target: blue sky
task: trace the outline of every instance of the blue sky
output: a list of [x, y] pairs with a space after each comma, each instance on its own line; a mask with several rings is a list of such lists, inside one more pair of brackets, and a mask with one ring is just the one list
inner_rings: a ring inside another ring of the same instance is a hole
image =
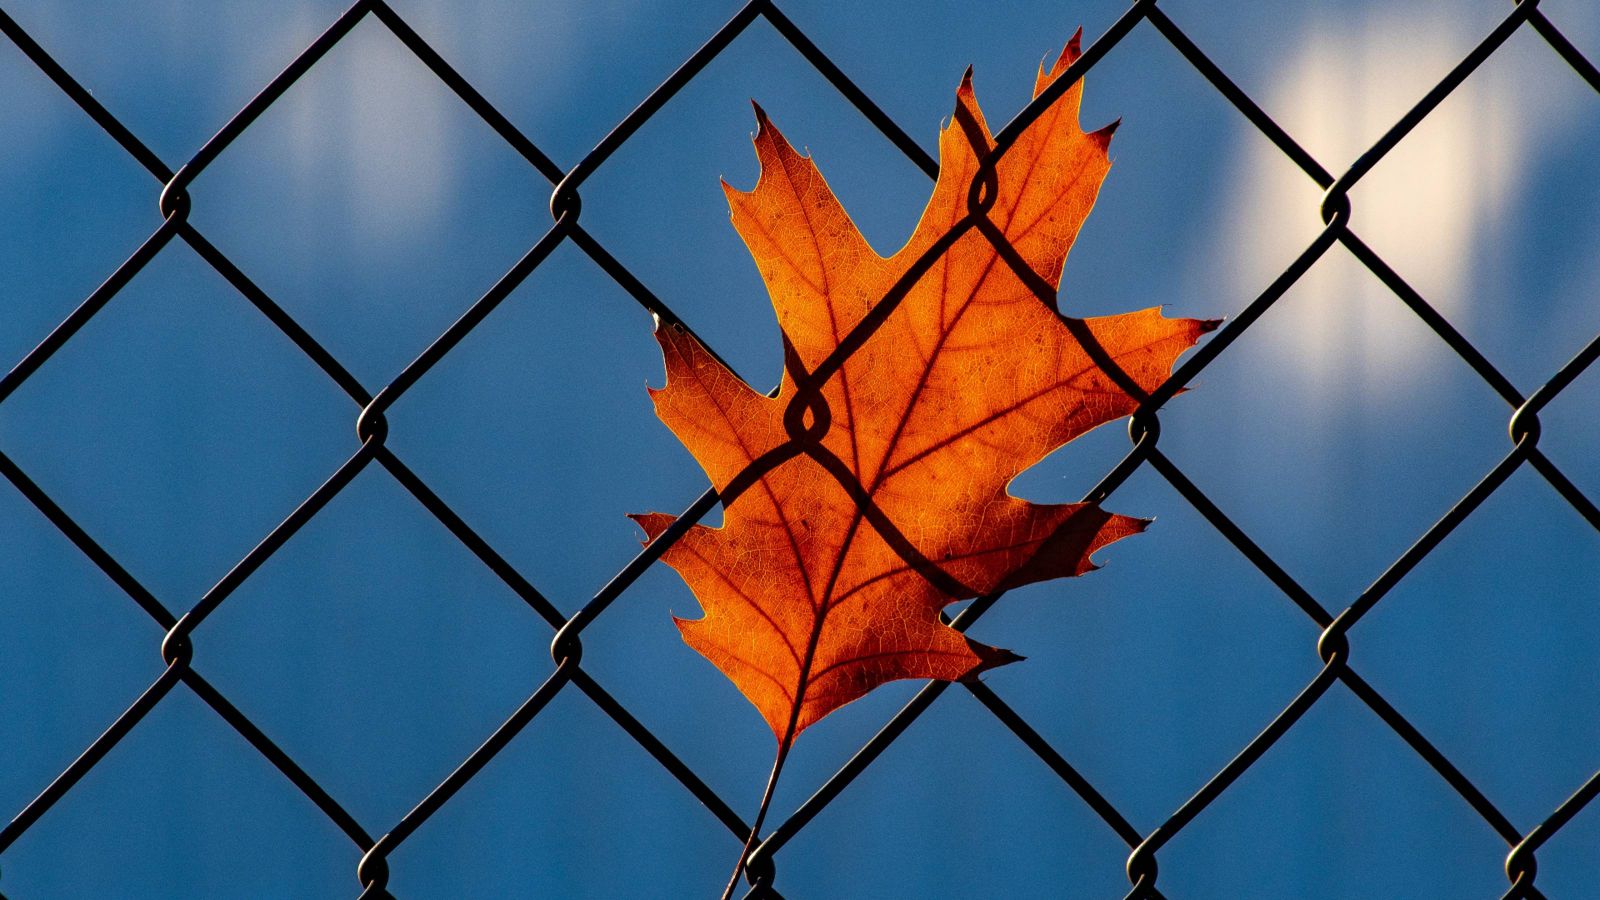
[[[171, 609], [185, 610], [356, 449], [354, 404], [190, 250], [172, 245], [0, 409], [0, 447]], [[362, 24], [193, 184], [193, 223], [367, 385], [378, 390], [492, 283], [549, 227], [548, 185], [371, 19]], [[550, 674], [549, 630], [385, 473], [364, 472], [195, 632], [195, 666], [377, 835], [387, 830]], [[1337, 247], [1163, 414], [1162, 448], [1214, 501], [1329, 609], [1343, 609], [1508, 451], [1505, 405], [1380, 284]], [[1011, 593], [972, 632], [1029, 658], [986, 679], [1145, 833], [1160, 824], [1314, 677], [1316, 628], [1148, 469], [1106, 504], [1158, 524], [1099, 555], [1104, 571]], [[638, 548], [628, 512], [681, 509], [705, 488], [702, 472], [652, 414], [643, 385], [662, 381], [649, 315], [576, 249], [565, 245], [390, 412], [390, 447], [565, 613], [578, 609]], [[1599, 331], [1600, 98], [1524, 29], [1355, 189], [1353, 227], [1524, 391], [1532, 391]], [[1600, 768], [1600, 539], [1540, 478], [1520, 471], [1352, 631], [1353, 665], [1525, 831]], [[716, 183], [753, 184], [751, 97], [807, 150], [878, 249], [898, 247], [919, 215], [930, 185], [764, 22], [755, 24], [584, 185], [583, 225], [759, 387], [775, 379], [781, 359], [774, 318]], [[1110, 179], [1067, 264], [1061, 308], [1086, 315], [1166, 304], [1172, 315], [1236, 315], [1318, 230], [1317, 191], [1146, 24], [1088, 76], [1084, 124], [1121, 118]], [[0, 891], [11, 897], [354, 897], [357, 849], [204, 704], [180, 687], [0, 860]], [[1336, 685], [1277, 746], [1160, 853], [1160, 884], [1170, 897], [1498, 896], [1506, 845], [1362, 703]], [[789, 897], [1121, 896], [1126, 847], [971, 697], [953, 690], [778, 856], [779, 886]], [[726, 879], [738, 842], [588, 700], [569, 689], [390, 860], [396, 896], [705, 897]], [[10, 487], [0, 490], [0, 815], [19, 811], [160, 673], [160, 629]], [[1331, 171], [1344, 169], [1506, 13], [1506, 3], [1171, 2], [1161, 7]], [[158, 226], [158, 185], [8, 44], [0, 47], [0, 361], [14, 365]], [[395, 2], [398, 12], [561, 166], [573, 164], [738, 8], [732, 3]], [[5, 10], [175, 168], [341, 12], [340, 3], [12, 1]], [[1093, 38], [1122, 8], [1088, 0], [1064, 4], [782, 3], [784, 10], [911, 135], [929, 149], [968, 63], [992, 122], [1022, 107], [1037, 64], [1081, 24]], [[772, 758], [771, 734], [729, 683], [680, 641], [668, 615], [696, 609], [677, 576], [656, 566], [585, 633], [585, 668], [748, 818]], [[786, 768], [773, 815], [791, 812], [917, 689], [888, 686], [809, 730]], [[1545, 411], [1542, 447], [1591, 497], [1600, 495], [1600, 374], [1588, 372]], [[1076, 499], [1127, 450], [1115, 424], [1077, 441], [1015, 483], [1030, 500]], [[1600, 879], [1600, 813], [1589, 809], [1539, 852], [1539, 885], [1567, 897]], [[1577, 0], [1540, 5], [1581, 49], [1600, 54], [1600, 13]]]

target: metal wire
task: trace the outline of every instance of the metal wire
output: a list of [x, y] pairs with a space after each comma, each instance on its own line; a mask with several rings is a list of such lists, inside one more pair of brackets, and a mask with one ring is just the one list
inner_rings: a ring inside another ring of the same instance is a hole
[[[581, 225], [581, 186], [688, 82], [759, 19], [767, 22], [909, 160], [932, 178], [938, 165], [769, 0], [751, 0], [570, 170], [560, 168], [453, 68], [383, 0], [358, 0], [180, 167], [170, 168], [1, 9], [0, 32], [157, 181], [162, 222], [147, 240], [0, 381], [1, 404], [175, 239], [187, 244], [341, 388], [356, 407], [360, 448], [181, 617], [173, 614], [1, 451], [0, 474], [163, 629], [163, 673], [90, 745], [0, 831], [1, 855], [180, 684], [193, 693], [261, 753], [359, 848], [360, 898], [388, 898], [388, 857], [564, 691], [574, 687], [640, 745], [742, 843], [750, 827], [702, 779], [582, 668], [582, 634], [691, 525], [782, 460], [821, 449], [799, 430], [782, 452], [746, 473], [722, 495], [705, 493], [568, 619], [388, 447], [385, 413], [563, 243], [570, 240], [644, 307], [671, 323], [689, 327]], [[1352, 667], [1349, 630], [1518, 469], [1528, 464], [1598, 531], [1600, 510], [1539, 448], [1539, 413], [1600, 356], [1600, 336], [1526, 396], [1351, 229], [1350, 190], [1516, 31], [1529, 28], [1598, 93], [1600, 72], [1537, 7], [1539, 0], [1520, 0], [1497, 26], [1347, 170], [1337, 176], [1325, 169], [1228, 77], [1153, 0], [1138, 0], [1057, 80], [996, 135], [992, 153], [982, 147], [967, 214], [888, 294], [817, 370], [799, 375], [796, 404], [822, 414], [820, 387], [873, 332], [931, 263], [968, 229], [985, 235], [1020, 278], [1053, 307], [1054, 293], [1020, 260], [988, 218], [983, 186], [1016, 138], [1050, 103], [1144, 23], [1158, 33], [1240, 113], [1325, 192], [1321, 206], [1324, 229], [1286, 269], [1143, 400], [1130, 421], [1131, 450], [1084, 499], [1101, 502], [1143, 466], [1160, 475], [1317, 627], [1319, 671], [1295, 698], [1194, 795], [1149, 833], [1142, 833], [996, 692], [984, 684], [961, 684], [1128, 845], [1129, 898], [1157, 898], [1158, 852], [1252, 766], [1335, 685], [1342, 685], [1410, 746], [1507, 844], [1505, 898], [1538, 898], [1536, 852], [1600, 794], [1599, 772], [1533, 828], [1522, 830]], [[552, 227], [480, 298], [390, 383], [372, 393], [190, 222], [188, 186], [301, 77], [368, 15], [380, 23], [551, 184]], [[377, 838], [199, 673], [192, 636], [196, 628], [293, 535], [375, 461], [552, 628], [555, 670], [516, 711], [440, 784]], [[1304, 589], [1160, 450], [1160, 408], [1259, 320], [1314, 263], [1338, 245], [1346, 248], [1510, 406], [1510, 452], [1353, 601], [1336, 615]], [[776, 897], [776, 855], [952, 685], [930, 682], [800, 807], [761, 841], [749, 856], [747, 897]], [[845, 472], [835, 472], [870, 522], [916, 566], [918, 555]], [[998, 593], [977, 599], [951, 621], [965, 630], [995, 604]]]

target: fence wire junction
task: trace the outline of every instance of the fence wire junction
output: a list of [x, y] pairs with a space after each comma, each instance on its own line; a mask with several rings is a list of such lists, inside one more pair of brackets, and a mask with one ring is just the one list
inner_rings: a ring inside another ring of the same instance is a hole
[[[159, 183], [160, 227], [0, 382], [2, 404], [175, 239], [187, 245], [315, 363], [356, 404], [359, 449], [183, 615], [174, 615], [1, 451], [0, 473], [166, 633], [159, 649], [166, 669], [88, 748], [0, 831], [0, 855], [30, 828], [176, 687], [183, 685], [239, 733], [358, 847], [359, 898], [388, 898], [389, 856], [520, 733], [559, 692], [574, 687], [621, 727], [727, 828], [737, 848], [751, 827], [685, 763], [582, 668], [582, 633], [694, 523], [738, 492], [707, 490], [570, 618], [566, 618], [388, 447], [385, 413], [565, 241], [571, 241], [645, 308], [670, 324], [689, 327], [581, 225], [581, 186], [684, 86], [757, 20], [765, 20], [907, 158], [932, 178], [938, 166], [770, 0], [750, 1], [569, 171], [558, 166], [423, 40], [384, 0], [358, 0], [180, 167], [170, 168], [0, 8], [0, 32]], [[1600, 510], [1539, 448], [1541, 411], [1600, 356], [1600, 336], [1526, 396], [1354, 232], [1351, 225], [1350, 190], [1517, 30], [1530, 27], [1593, 89], [1600, 93], [1600, 72], [1538, 8], [1538, 0], [1521, 0], [1455, 67], [1344, 172], [1333, 176], [1250, 99], [1153, 0], [1138, 0], [1054, 82], [996, 135], [993, 150], [981, 146], [966, 217], [901, 279], [828, 360], [800, 380], [799, 404], [820, 404], [819, 388], [882, 323], [921, 273], [967, 230], [984, 235], [1017, 276], [1053, 308], [1055, 292], [1015, 254], [987, 215], [996, 165], [1025, 127], [1141, 24], [1153, 28], [1239, 112], [1322, 190], [1322, 230], [1291, 264], [1149, 394], [1128, 390], [1141, 404], [1130, 420], [1131, 450], [1083, 499], [1103, 502], [1141, 466], [1153, 469], [1317, 626], [1320, 669], [1302, 691], [1221, 770], [1156, 828], [1143, 834], [995, 691], [982, 683], [960, 683], [1128, 845], [1129, 898], [1158, 898], [1158, 852], [1270, 749], [1336, 683], [1347, 689], [1412, 748], [1507, 845], [1505, 898], [1538, 898], [1536, 853], [1600, 793], [1598, 772], [1533, 828], [1522, 830], [1352, 667], [1348, 631], [1519, 468], [1529, 465], [1598, 532]], [[301, 77], [368, 16], [376, 20], [552, 185], [552, 226], [484, 295], [387, 385], [372, 393], [191, 223], [188, 186]], [[388, 473], [551, 627], [554, 673], [452, 773], [377, 838], [205, 678], [196, 665], [192, 632], [249, 577], [361, 472], [374, 463]], [[1381, 281], [1509, 406], [1510, 452], [1355, 599], [1336, 614], [1306, 591], [1190, 480], [1159, 448], [1161, 407], [1258, 320], [1308, 269], [1338, 244]], [[931, 681], [800, 807], [763, 837], [747, 859], [748, 898], [778, 898], [776, 855], [952, 685]], [[997, 593], [977, 599], [950, 622], [965, 630], [1000, 598]], [[809, 451], [802, 434], [794, 434], [790, 456]], [[754, 468], [739, 480], [747, 486], [762, 474]]]

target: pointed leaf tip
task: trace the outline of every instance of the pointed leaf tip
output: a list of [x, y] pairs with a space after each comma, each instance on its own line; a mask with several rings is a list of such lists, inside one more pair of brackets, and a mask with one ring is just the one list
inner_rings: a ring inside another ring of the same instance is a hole
[[1118, 118], [1088, 135], [1103, 150], [1107, 149], [1114, 135], [1122, 123], [1122, 117]]
[[1028, 658], [1011, 650], [1002, 648], [1000, 651], [1000, 659], [995, 665], [997, 666], [1010, 664], [1024, 661]]
[[636, 513], [627, 515], [644, 531], [646, 537], [640, 545], [647, 545], [661, 534], [677, 520], [677, 516], [656, 512], [649, 513]]
[[969, 640], [969, 644], [977, 658], [971, 669], [957, 680], [968, 682], [978, 681], [980, 676], [993, 669], [1021, 661], [1027, 658], [1008, 649], [992, 647]]

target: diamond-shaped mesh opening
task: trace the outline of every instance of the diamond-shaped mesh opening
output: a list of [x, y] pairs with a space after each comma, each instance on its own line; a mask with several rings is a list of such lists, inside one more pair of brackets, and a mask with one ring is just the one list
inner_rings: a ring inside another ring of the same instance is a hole
[[355, 27], [196, 180], [194, 222], [237, 264], [367, 384], [392, 377], [523, 254], [545, 226], [548, 183], [379, 22], [369, 19]]
[[[1363, 666], [1377, 687], [1425, 733], [1436, 735], [1442, 749], [1491, 796], [1499, 797], [1513, 821], [1531, 821], [1559, 803], [1600, 764], [1600, 684], [1581, 681], [1554, 693], [1540, 687], [1570, 675], [1572, 659], [1600, 654], [1600, 627], [1591, 616], [1572, 614], [1600, 603], [1600, 584], [1585, 574], [1600, 564], [1600, 544], [1585, 524], [1534, 472], [1518, 472], [1394, 591], [1354, 633], [1361, 641]], [[1512, 768], [1494, 764], [1509, 755], [1531, 750], [1539, 755], [1540, 766]], [[1517, 609], [1516, 617], [1498, 616], [1495, 611], [1509, 604]]]
[[1352, 598], [1504, 456], [1506, 405], [1426, 326], [1355, 260], [1336, 248], [1307, 272], [1258, 323], [1202, 374], [1194, 391], [1174, 400], [1167, 415], [1174, 429], [1165, 450], [1238, 524], [1329, 606]]
[[[1503, 846], [1491, 829], [1463, 813], [1464, 803], [1412, 751], [1355, 699], [1342, 692], [1328, 695], [1164, 851], [1173, 895], [1251, 897], [1293, 895], [1324, 898], [1374, 896], [1465, 896], [1497, 893], [1503, 889]], [[1302, 864], [1324, 875], [1322, 884], [1308, 887], [1296, 876]], [[1317, 809], [1341, 811], [1333, 816], [1306, 815]]]
[[[1093, 781], [1133, 822], [1157, 823], [1221, 767], [1317, 673], [1318, 661], [1304, 646], [1316, 629], [1220, 535], [1206, 531], [1204, 521], [1153, 471], [1140, 471], [1119, 491], [1107, 507], [1156, 519], [1140, 540], [1119, 542], [1099, 551], [1094, 559], [1104, 567], [1072, 581], [1035, 585], [1007, 594], [972, 632], [979, 640], [999, 642], [1026, 657], [1026, 665], [987, 674], [984, 680], [1074, 764], [1096, 774]], [[1206, 646], [1206, 653], [1185, 653], [1190, 645]]]
[[[6, 891], [12, 896], [243, 897], [288, 893], [309, 896], [335, 895], [352, 884], [348, 872], [358, 855], [333, 824], [202, 702], [181, 689], [166, 699], [45, 818], [6, 853]], [[48, 861], [82, 854], [85, 841], [107, 865], [56, 866]], [[179, 846], [188, 864], [174, 867], [165, 860]]]
[[310, 362], [237, 297], [227, 283], [185, 247], [173, 247], [160, 254], [0, 408], [5, 451], [172, 608], [186, 609], [343, 460], [348, 433], [347, 404]]
[[[211, 681], [268, 734], [285, 735], [282, 745], [365, 822], [398, 818], [507, 717], [548, 673], [544, 635], [536, 617], [400, 487], [380, 471], [365, 472], [228, 599], [196, 634]], [[382, 648], [380, 653], [352, 654], [351, 646]], [[403, 640], [416, 632], [430, 635], [426, 643]]]
[[[864, 775], [785, 850], [782, 858], [784, 887], [798, 896], [893, 896], [904, 887], [899, 860], [914, 860], [943, 896], [981, 896], [990, 891], [1000, 871], [1018, 896], [1047, 896], [1066, 884], [1086, 893], [1109, 895], [1126, 889], [1120, 862], [1128, 848], [1068, 787], [1054, 782], [1050, 771], [970, 696], [953, 696], [933, 707]], [[935, 777], [960, 765], [960, 778]]]
[[[654, 416], [645, 384], [662, 384], [661, 364], [650, 315], [572, 245], [564, 245], [507, 298], [486, 326], [475, 331], [390, 411], [391, 444], [427, 483], [449, 500], [476, 529], [565, 610], [575, 609], [638, 551], [640, 531], [624, 513], [680, 507], [706, 488], [705, 476]], [[608, 450], [616, 445], [634, 448], [629, 454], [662, 462], [618, 471]]]
[[[395, 894], [402, 896], [491, 896], [522, 893], [577, 898], [601, 898], [653, 892], [649, 885], [711, 883], [727, 877], [725, 856], [736, 853], [739, 841], [585, 698], [571, 690], [556, 698], [547, 709], [392, 859]], [[598, 873], [576, 862], [596, 843], [616, 841], [620, 849], [611, 866]], [[720, 855], [699, 852], [708, 845], [722, 849]], [[623, 777], [637, 770], [643, 778]]]

